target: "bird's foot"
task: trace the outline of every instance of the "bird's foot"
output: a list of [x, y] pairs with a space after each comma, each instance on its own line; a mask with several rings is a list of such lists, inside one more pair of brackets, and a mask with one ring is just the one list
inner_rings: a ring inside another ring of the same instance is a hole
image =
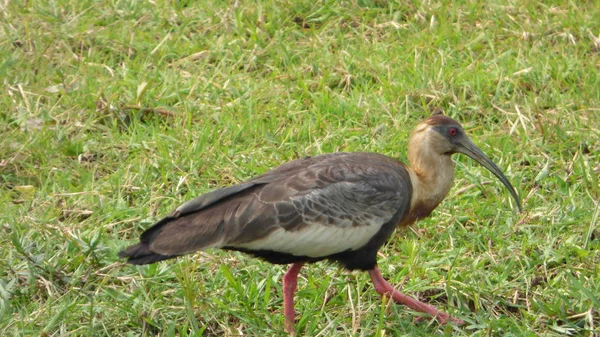
[[296, 336], [295, 325], [295, 323], [293, 322], [289, 322], [286, 317], [285, 328], [286, 332], [290, 334], [288, 335], [292, 337]]
[[[458, 325], [464, 324], [464, 321], [454, 318], [447, 314], [438, 310], [434, 307], [406, 295], [393, 288], [381, 275], [377, 267], [369, 271], [371, 277], [375, 288], [377, 292], [384, 296], [388, 296], [397, 303], [405, 305], [412, 309], [429, 315], [437, 320], [441, 324], [446, 324], [450, 323]], [[427, 318], [422, 316], [416, 319], [417, 321], [421, 321]]]
[[[435, 318], [438, 322], [438, 323], [443, 325], [448, 324], [453, 324], [459, 326], [466, 324], [463, 320], [455, 318], [446, 313], [442, 312], [438, 312], [435, 316]], [[422, 322], [430, 319], [432, 317], [424, 316], [420, 316], [415, 318], [416, 323], [417, 322]]]

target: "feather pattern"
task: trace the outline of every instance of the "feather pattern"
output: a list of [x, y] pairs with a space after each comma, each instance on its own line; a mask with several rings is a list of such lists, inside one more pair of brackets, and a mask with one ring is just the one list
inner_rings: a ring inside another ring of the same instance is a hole
[[[267, 255], [280, 254], [298, 257], [313, 261], [328, 258], [346, 252], [358, 251], [368, 245], [375, 243], [374, 252], [388, 239], [397, 223], [393, 219], [402, 217], [409, 209], [412, 187], [408, 171], [399, 161], [375, 153], [334, 153], [296, 160], [282, 165], [262, 175], [241, 184], [213, 191], [183, 204], [170, 216], [162, 220], [142, 234], [139, 246], [144, 244], [147, 250], [164, 258], [177, 256], [210, 247], [231, 249], [252, 253], [272, 261]], [[381, 238], [383, 229], [386, 237]]]

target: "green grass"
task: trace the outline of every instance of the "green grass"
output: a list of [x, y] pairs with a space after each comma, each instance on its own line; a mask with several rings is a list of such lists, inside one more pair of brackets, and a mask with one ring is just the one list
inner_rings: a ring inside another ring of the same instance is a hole
[[184, 201], [209, 190], [245, 180], [283, 162], [304, 156], [336, 151], [374, 151], [405, 160], [407, 135], [420, 120], [438, 108], [462, 122], [475, 142], [504, 170], [523, 198], [525, 213], [517, 214], [509, 195], [493, 176], [466, 158], [458, 155], [455, 187], [433, 215], [410, 230], [400, 232], [381, 251], [378, 265], [395, 286], [468, 322], [460, 327], [414, 322], [415, 313], [379, 299], [365, 273], [350, 273], [323, 262], [303, 269], [296, 298], [299, 335], [306, 336], [535, 336], [600, 336], [600, 185], [600, 7], [597, 2], [527, 1], [486, 2], [352, 1], [202, 2], [33, 0], [1, 3], [0, 64], [0, 131], [0, 336], [151, 336], [283, 336], [281, 277], [286, 270], [233, 252], [210, 251], [145, 267], [124, 266], [115, 253], [135, 240], [143, 230]]

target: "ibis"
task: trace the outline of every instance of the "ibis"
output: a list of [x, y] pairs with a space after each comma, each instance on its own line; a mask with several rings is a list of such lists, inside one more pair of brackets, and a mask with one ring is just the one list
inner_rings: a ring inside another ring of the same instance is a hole
[[432, 306], [405, 295], [388, 283], [382, 276], [377, 265], [377, 253], [398, 227], [405, 227], [429, 215], [447, 195], [453, 184], [454, 166], [451, 156], [456, 153], [466, 154], [487, 169], [502, 182], [514, 199], [519, 210], [521, 205], [517, 192], [503, 173], [469, 138], [458, 122], [441, 114], [434, 114], [419, 123], [410, 136], [408, 150], [408, 166], [397, 160], [380, 154], [361, 152], [324, 154], [295, 160], [281, 165], [261, 175], [239, 184], [211, 191], [185, 203], [141, 234], [139, 242], [121, 251], [119, 257], [126, 258], [128, 263], [136, 265], [149, 264], [210, 248], [218, 248], [246, 253], [274, 264], [290, 264], [289, 268], [282, 278], [283, 286], [283, 304], [286, 330], [293, 333], [295, 321], [294, 300], [298, 275], [304, 264], [325, 260], [334, 261], [348, 270], [367, 271], [377, 292], [416, 311], [431, 315], [440, 323], [462, 324], [462, 320], [454, 318]]

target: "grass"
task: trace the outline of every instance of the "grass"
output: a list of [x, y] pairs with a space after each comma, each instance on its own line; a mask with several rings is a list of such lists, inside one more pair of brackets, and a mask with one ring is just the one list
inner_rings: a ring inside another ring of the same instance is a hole
[[400, 232], [380, 251], [379, 266], [395, 286], [468, 322], [460, 327], [414, 322], [415, 313], [379, 299], [365, 273], [350, 273], [323, 262], [302, 270], [296, 302], [299, 335], [308, 336], [535, 336], [600, 336], [600, 204], [600, 36], [600, 8], [596, 2], [472, 1], [437, 2], [339, 1], [198, 2], [196, 1], [6, 1], [1, 4], [0, 75], [3, 83], [0, 98], [0, 227], [0, 336], [139, 336], [268, 336], [283, 335], [281, 280], [284, 269], [235, 253], [212, 250], [165, 263], [142, 267], [125, 266], [115, 253], [135, 240], [144, 229], [185, 200], [217, 187], [240, 182], [283, 162], [304, 156], [336, 151], [374, 151], [405, 160], [407, 136], [420, 120], [438, 108], [462, 122], [474, 140], [506, 173], [523, 198], [525, 213], [517, 213], [509, 195], [495, 178], [465, 157], [457, 156], [455, 187], [433, 215], [407, 231]]

